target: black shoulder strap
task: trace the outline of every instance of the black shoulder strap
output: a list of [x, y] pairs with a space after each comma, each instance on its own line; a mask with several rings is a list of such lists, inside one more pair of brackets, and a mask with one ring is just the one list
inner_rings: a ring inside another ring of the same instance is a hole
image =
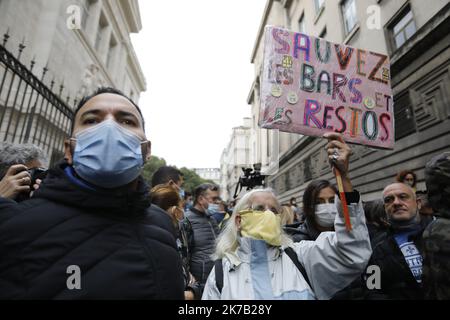
[[[294, 250], [290, 247], [289, 247], [285, 249], [286, 254], [287, 254], [296, 266], [301, 273], [303, 277], [308, 284], [311, 289], [312, 289], [310, 282], [305, 269], [298, 259], [297, 255]], [[214, 264], [215, 270], [215, 274], [216, 288], [217, 286], [219, 292], [221, 293], [222, 292], [223, 284], [223, 270], [222, 259], [217, 259]]]
[[186, 215], [182, 221], [182, 226], [185, 231], [187, 238], [188, 245], [189, 249], [193, 248], [194, 247], [193, 230], [192, 225], [190, 221]]
[[301, 273], [303, 277], [308, 284], [311, 289], [312, 289], [312, 287], [305, 269], [298, 259], [298, 257], [295, 251], [291, 247], [287, 247], [284, 251], [290, 258], [297, 268]]
[[215, 274], [216, 286], [218, 289], [220, 294], [221, 292], [222, 294], [223, 282], [223, 270], [222, 259], [219, 259], [214, 262], [215, 268]]

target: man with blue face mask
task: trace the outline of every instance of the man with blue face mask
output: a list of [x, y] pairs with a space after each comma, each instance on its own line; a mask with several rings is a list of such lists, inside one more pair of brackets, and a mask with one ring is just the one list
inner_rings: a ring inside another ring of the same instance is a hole
[[50, 170], [45, 181], [31, 199], [19, 204], [0, 198], [0, 251], [3, 259], [0, 265], [0, 299], [183, 299], [183, 286], [181, 262], [176, 250], [173, 227], [167, 214], [156, 206], [150, 206], [147, 186], [140, 175], [144, 163], [150, 156], [150, 143], [144, 134], [144, 121], [138, 106], [119, 91], [111, 88], [102, 88], [92, 95], [81, 100], [76, 111], [71, 136], [65, 142], [65, 159]]
[[181, 222], [182, 227], [187, 233], [189, 241], [189, 247], [191, 251], [190, 262], [190, 271], [200, 284], [200, 291], [202, 291], [208, 275], [214, 264], [211, 257], [215, 247], [215, 241], [219, 233], [218, 225], [212, 214], [217, 210], [217, 206], [220, 201], [218, 186], [206, 183], [196, 187], [194, 191], [194, 206], [185, 213], [185, 219]]

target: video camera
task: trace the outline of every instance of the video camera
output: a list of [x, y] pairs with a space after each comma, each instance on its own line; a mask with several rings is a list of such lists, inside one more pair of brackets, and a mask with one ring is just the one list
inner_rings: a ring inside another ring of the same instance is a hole
[[31, 179], [30, 186], [30, 191], [28, 192], [23, 192], [18, 195], [15, 199], [16, 202], [20, 202], [25, 200], [29, 200], [31, 192], [35, 191], [34, 188], [34, 183], [35, 185], [37, 179], [44, 180], [47, 174], [47, 170], [44, 168], [35, 167], [37, 168], [32, 168], [27, 170], [30, 175]]
[[261, 175], [261, 165], [262, 164], [258, 163], [253, 165], [253, 169], [251, 168], [242, 168], [243, 174], [239, 179], [238, 183], [236, 186], [235, 192], [233, 198], [235, 199], [241, 191], [243, 187], [246, 187], [246, 190], [250, 190], [257, 186], [264, 186], [265, 180], [266, 175]]
[[33, 190], [34, 183], [35, 184], [37, 179], [44, 180], [47, 174], [47, 170], [44, 168], [37, 167], [35, 168], [29, 169], [27, 170], [31, 177], [31, 181], [30, 185]]

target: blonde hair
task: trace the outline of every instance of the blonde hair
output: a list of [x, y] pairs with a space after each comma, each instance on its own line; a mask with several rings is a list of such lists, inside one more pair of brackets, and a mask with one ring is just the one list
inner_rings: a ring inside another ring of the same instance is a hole
[[[215, 252], [212, 256], [213, 260], [222, 259], [226, 253], [231, 253], [235, 251], [239, 246], [238, 238], [239, 236], [239, 230], [235, 222], [237, 214], [241, 211], [247, 209], [252, 206], [251, 205], [250, 199], [257, 193], [267, 193], [274, 197], [278, 206], [280, 205], [273, 190], [269, 188], [264, 189], [255, 189], [247, 193], [238, 201], [228, 222], [225, 226], [223, 230], [217, 239], [216, 244], [216, 248]], [[292, 244], [292, 240], [282, 229], [281, 236], [281, 246], [288, 246]]]
[[291, 207], [290, 205], [283, 205], [282, 208], [282, 210], [280, 214], [281, 224], [283, 226], [285, 225], [294, 223], [294, 212]]
[[160, 184], [153, 187], [150, 191], [150, 199], [151, 203], [156, 205], [168, 213], [171, 218], [173, 224], [176, 228], [178, 225], [178, 220], [175, 211], [177, 210], [179, 211], [179, 215], [184, 216], [183, 210], [181, 206], [181, 199], [178, 192], [174, 188], [168, 184]]

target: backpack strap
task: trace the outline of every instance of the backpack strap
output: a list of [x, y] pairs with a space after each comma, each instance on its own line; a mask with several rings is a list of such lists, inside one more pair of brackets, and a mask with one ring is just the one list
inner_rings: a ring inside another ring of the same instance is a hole
[[190, 221], [187, 216], [185, 216], [181, 223], [181, 225], [184, 230], [187, 237], [187, 242], [189, 250], [191, 250], [194, 246], [194, 237], [192, 225]]
[[222, 259], [219, 259], [214, 262], [215, 272], [215, 276], [216, 286], [218, 289], [220, 294], [221, 292], [222, 294], [223, 282], [223, 270]]
[[298, 259], [298, 257], [296, 253], [293, 249], [292, 247], [287, 247], [284, 251], [289, 257], [295, 265], [300, 272], [307, 283], [312, 290], [312, 287], [305, 269]]
[[[305, 269], [298, 259], [298, 257], [294, 250], [290, 247], [289, 247], [284, 250], [300, 272], [307, 283], [312, 290], [312, 287]], [[223, 270], [222, 259], [219, 259], [214, 262], [215, 274], [216, 287], [218, 288], [219, 293], [222, 293], [223, 283]]]

